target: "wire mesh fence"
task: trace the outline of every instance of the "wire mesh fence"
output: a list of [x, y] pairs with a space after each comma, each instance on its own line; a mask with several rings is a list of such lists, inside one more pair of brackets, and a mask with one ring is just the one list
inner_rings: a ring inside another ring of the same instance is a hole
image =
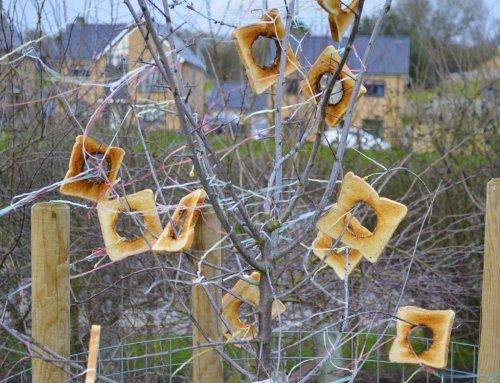
[[[477, 346], [455, 341], [450, 343], [448, 366], [444, 371], [436, 371], [429, 368], [391, 363], [388, 358], [389, 350], [393, 335], [368, 333], [350, 333], [340, 334], [332, 332], [313, 333], [302, 331], [283, 331], [276, 334], [274, 340], [282, 351], [274, 356], [289, 382], [298, 382], [309, 375], [308, 382], [349, 382], [355, 374], [354, 381], [383, 383], [396, 382], [430, 383], [435, 382], [467, 382], [476, 383]], [[192, 378], [192, 357], [191, 336], [177, 336], [141, 341], [100, 348], [98, 374], [116, 382], [172, 383], [189, 382]], [[224, 351], [236, 362], [249, 369], [256, 366], [255, 357], [242, 349], [227, 346]], [[31, 382], [31, 370], [27, 369], [10, 375], [3, 383]], [[224, 373], [224, 382], [248, 382], [241, 376], [226, 363]], [[413, 337], [412, 342], [414, 350], [428, 348], [432, 342], [429, 338]], [[82, 366], [86, 366], [87, 352], [72, 355], [72, 360]], [[70, 381], [79, 381], [82, 377], [82, 372], [75, 372]], [[316, 372], [311, 373], [324, 359], [328, 359]], [[334, 341], [341, 339], [340, 343]]]

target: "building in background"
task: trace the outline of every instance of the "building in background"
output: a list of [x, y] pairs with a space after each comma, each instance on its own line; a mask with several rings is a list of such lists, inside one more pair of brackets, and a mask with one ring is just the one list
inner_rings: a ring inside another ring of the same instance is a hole
[[[80, 122], [86, 122], [99, 106], [103, 106], [97, 117], [100, 121], [113, 127], [121, 125], [130, 105], [135, 105], [134, 111], [141, 119], [144, 125], [153, 129], [164, 129], [175, 130], [180, 128], [172, 93], [169, 86], [160, 75], [155, 65], [150, 66], [118, 90], [119, 80], [145, 64], [154, 64], [153, 59], [145, 44], [138, 27], [121, 24], [90, 24], [80, 17], [72, 24], [68, 25], [60, 35], [50, 41], [50, 48], [45, 50], [55, 70], [67, 78], [70, 85], [66, 84], [68, 90], [74, 89], [67, 98], [71, 101], [65, 106], [60, 106], [59, 109], [75, 108], [71, 112]], [[195, 113], [202, 114], [204, 110], [204, 90], [206, 75], [205, 65], [181, 38], [174, 36], [175, 46], [179, 60], [179, 69], [186, 86], [190, 91], [189, 102]], [[166, 38], [162, 46], [171, 61], [172, 56], [168, 54], [171, 50]], [[166, 36], [166, 28], [162, 25], [158, 25], [158, 33], [162, 36]]]
[[[375, 42], [368, 60], [364, 82], [367, 92], [356, 104], [352, 127], [365, 130], [376, 137], [391, 142], [398, 142], [404, 138], [405, 134], [402, 121], [404, 105], [404, 92], [409, 76], [410, 42], [409, 37], [397, 37], [381, 36]], [[289, 107], [283, 111], [287, 116], [294, 113], [304, 100], [301, 90], [301, 82], [310, 67], [328, 45], [336, 45], [329, 36], [312, 36], [306, 35], [298, 39], [291, 39], [291, 45], [303, 67], [304, 73], [297, 71], [285, 80], [283, 104]], [[358, 35], [355, 40], [353, 49], [350, 53], [347, 64], [354, 74], [358, 73], [362, 65], [361, 59], [367, 47], [370, 36]], [[338, 46], [344, 48], [348, 40], [344, 39]], [[270, 55], [274, 57], [274, 44], [271, 44]], [[271, 102], [275, 101], [275, 97], [270, 97]], [[269, 92], [275, 93], [274, 89]]]

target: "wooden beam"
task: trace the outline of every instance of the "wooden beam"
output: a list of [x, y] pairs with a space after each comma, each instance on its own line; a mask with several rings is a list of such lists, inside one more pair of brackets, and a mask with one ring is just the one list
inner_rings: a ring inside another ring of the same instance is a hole
[[479, 349], [478, 374], [479, 374], [478, 383], [500, 383], [500, 303], [499, 299], [500, 283], [500, 179], [492, 179], [487, 186], [487, 191], [484, 256], [482, 301], [481, 310], [480, 342]]
[[[70, 209], [65, 203], [37, 203], [32, 207], [31, 228], [32, 282], [32, 335], [34, 340], [64, 358], [70, 358], [70, 300], [69, 255]], [[32, 381], [38, 383], [61, 383], [67, 381], [70, 375], [61, 369], [69, 367], [64, 363], [50, 362], [44, 359], [54, 359], [35, 346], [34, 351], [42, 357], [33, 357], [32, 368]]]
[[[207, 280], [221, 276], [220, 270], [210, 267], [206, 263], [221, 266], [222, 262], [222, 252], [221, 247], [222, 231], [220, 222], [212, 208], [204, 208], [195, 228], [195, 237], [192, 249], [193, 255], [204, 258], [201, 264], [201, 273]], [[197, 347], [209, 341], [216, 342], [222, 342], [222, 324], [220, 320], [222, 295], [220, 289], [212, 285], [206, 286], [217, 307], [215, 310], [202, 285], [194, 285], [192, 289], [192, 307], [193, 317], [199, 324], [209, 339], [205, 338], [195, 325], [193, 325], [193, 346]], [[193, 383], [200, 383], [204, 382], [223, 383], [223, 368], [222, 359], [215, 349], [208, 347], [198, 347], [193, 352]]]

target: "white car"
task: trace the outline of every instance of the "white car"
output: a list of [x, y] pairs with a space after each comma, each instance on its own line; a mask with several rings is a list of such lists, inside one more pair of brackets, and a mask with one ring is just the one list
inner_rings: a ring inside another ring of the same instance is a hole
[[[385, 150], [390, 149], [390, 144], [382, 140], [363, 130], [359, 129], [351, 129], [348, 134], [347, 139], [347, 147], [352, 147], [358, 149], [364, 149]], [[321, 144], [326, 145], [337, 146], [341, 137], [341, 129], [329, 129], [324, 132], [324, 135]]]

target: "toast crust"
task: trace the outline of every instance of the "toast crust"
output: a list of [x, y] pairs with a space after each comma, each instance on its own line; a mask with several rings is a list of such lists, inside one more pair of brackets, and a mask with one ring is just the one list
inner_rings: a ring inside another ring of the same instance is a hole
[[[181, 199], [170, 220], [158, 239], [154, 244], [152, 248], [155, 253], [174, 253], [188, 251], [191, 247], [193, 243], [195, 232], [195, 226], [201, 214], [199, 207], [204, 203], [206, 196], [206, 192], [202, 189], [197, 189]], [[175, 236], [174, 227], [178, 232], [178, 237]], [[178, 227], [183, 219], [182, 227]]]
[[[231, 290], [232, 294], [226, 293], [222, 299], [222, 311], [223, 315], [231, 329], [232, 337], [228, 332], [224, 335], [226, 339], [233, 337], [237, 339], [244, 340], [254, 339], [257, 335], [257, 327], [255, 323], [249, 324], [244, 323], [239, 316], [238, 311], [240, 307], [244, 302], [236, 297], [239, 296], [258, 307], [260, 300], [259, 286], [255, 285], [240, 279]], [[273, 319], [280, 314], [285, 312], [286, 308], [281, 301], [277, 300], [272, 303], [272, 317]], [[254, 272], [247, 278], [257, 284], [260, 282], [260, 273]]]
[[116, 181], [117, 177], [125, 152], [123, 149], [112, 146], [108, 147], [90, 137], [85, 137], [79, 134], [76, 138], [71, 154], [67, 172], [64, 178], [65, 180], [79, 175], [85, 171], [85, 163], [89, 155], [94, 155], [98, 154], [103, 155], [107, 165], [107, 174], [97, 181], [87, 179], [83, 180], [79, 180], [62, 184], [58, 191], [62, 194], [77, 197], [96, 202], [107, 199], [106, 194], [109, 189]]
[[[376, 262], [401, 221], [406, 216], [407, 210], [406, 206], [402, 204], [380, 196], [366, 181], [350, 172], [345, 175], [337, 200], [337, 203], [325, 214], [319, 219], [316, 226], [318, 230], [333, 238], [337, 239], [354, 249], [360, 251], [362, 255], [372, 263]], [[349, 223], [350, 211], [358, 202], [363, 202], [370, 206], [377, 213], [377, 225], [374, 231], [368, 235], [360, 235], [359, 230], [353, 230], [352, 221]]]
[[[391, 362], [423, 365], [438, 369], [443, 369], [447, 366], [448, 356], [448, 350], [455, 313], [451, 310], [428, 310], [412, 306], [406, 306], [398, 308], [397, 317], [402, 320], [397, 320], [396, 328], [397, 330], [396, 338], [392, 344], [389, 354], [389, 358]], [[417, 326], [422, 326], [427, 328], [433, 332], [433, 339], [431, 345], [426, 351], [416, 354], [412, 348], [409, 339], [410, 332]]]
[[[98, 203], [97, 208], [102, 234], [108, 255], [114, 261], [133, 255], [141, 254], [150, 250], [158, 235], [160, 235], [162, 228], [152, 190], [147, 189], [139, 192], [110, 201], [105, 201]], [[115, 226], [120, 214], [128, 212], [136, 212], [140, 214], [143, 220], [144, 224], [143, 236], [131, 239], [126, 239], [117, 232]]]
[[[261, 18], [262, 22], [248, 25], [235, 29], [232, 33], [239, 56], [244, 67], [245, 67], [250, 86], [253, 92], [260, 95], [278, 81], [281, 50], [280, 42], [284, 37], [285, 33], [278, 9], [274, 8], [265, 13]], [[277, 49], [276, 56], [273, 63], [263, 68], [257, 64], [251, 50], [253, 43], [261, 36], [275, 40]], [[284, 72], [285, 77], [299, 68], [299, 63], [289, 43], [287, 49], [286, 60]]]
[[[320, 82], [323, 75], [335, 73], [341, 60], [341, 58], [336, 49], [331, 45], [326, 47], [316, 61], [311, 67], [306, 77], [302, 83], [302, 89], [307, 98], [317, 105], [320, 95], [321, 90]], [[342, 96], [336, 104], [328, 103], [326, 112], [325, 121], [328, 126], [334, 126], [338, 124], [346, 113], [350, 99], [355, 87], [355, 76], [348, 67], [344, 65], [338, 79], [342, 87]], [[366, 87], [362, 86], [361, 87], [357, 97], [361, 97], [366, 91]]]

